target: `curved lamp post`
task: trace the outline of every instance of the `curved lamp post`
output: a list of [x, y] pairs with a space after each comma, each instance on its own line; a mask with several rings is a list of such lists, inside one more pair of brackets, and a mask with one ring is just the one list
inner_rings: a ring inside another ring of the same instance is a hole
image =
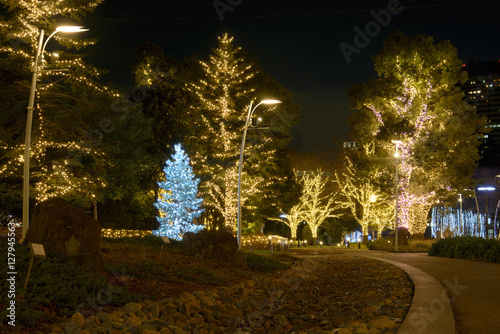
[[400, 156], [398, 149], [398, 146], [402, 144], [402, 142], [398, 140], [392, 140], [392, 143], [394, 143], [396, 148], [394, 156], [396, 159], [396, 163], [395, 180], [396, 178], [395, 187], [395, 242], [394, 240], [395, 248], [396, 253], [398, 250], [398, 245], [399, 241], [398, 234], [398, 194], [399, 187], [398, 172], [399, 164], [398, 159]]
[[83, 32], [89, 30], [79, 26], [60, 26], [44, 41], [44, 29], [40, 30], [40, 34], [39, 41], [32, 70], [32, 79], [29, 99], [26, 129], [24, 160], [23, 183], [23, 205], [22, 228], [22, 239], [25, 239], [29, 224], [29, 174], [30, 152], [30, 147], [34, 102], [36, 91], [36, 86], [39, 73], [39, 68], [40, 58], [43, 58], [44, 50], [49, 40], [58, 32], [67, 33]]
[[244, 151], [248, 127], [249, 125], [253, 127], [251, 124], [251, 119], [254, 112], [261, 104], [265, 104], [272, 105], [281, 103], [281, 100], [263, 100], [256, 105], [252, 109], [253, 101], [251, 101], [249, 106], [244, 128], [240, 154], [239, 164], [238, 181], [238, 188], [237, 211], [237, 234], [238, 250], [241, 246], [241, 184], [242, 170]]
[[476, 188], [479, 191], [485, 191], [486, 193], [485, 212], [485, 239], [488, 239], [488, 221], [489, 217], [488, 202], [488, 192], [491, 191], [495, 191], [496, 189], [495, 187], [491, 186], [484, 186]]

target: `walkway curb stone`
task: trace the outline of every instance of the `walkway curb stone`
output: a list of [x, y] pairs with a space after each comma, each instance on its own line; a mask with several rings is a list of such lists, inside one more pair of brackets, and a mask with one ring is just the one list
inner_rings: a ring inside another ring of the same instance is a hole
[[399, 267], [407, 273], [414, 284], [414, 296], [408, 313], [397, 334], [411, 334], [415, 333], [428, 334], [455, 334], [455, 321], [449, 299], [445, 289], [438, 280], [421, 270], [412, 266], [402, 263], [372, 256], [362, 255], [361, 256], [385, 262]]

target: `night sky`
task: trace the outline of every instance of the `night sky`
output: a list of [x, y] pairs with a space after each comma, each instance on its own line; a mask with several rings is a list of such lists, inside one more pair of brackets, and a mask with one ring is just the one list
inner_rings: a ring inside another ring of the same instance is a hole
[[[347, 118], [350, 112], [346, 91], [351, 85], [364, 82], [376, 76], [371, 56], [379, 52], [388, 35], [398, 30], [413, 36], [420, 33], [431, 36], [437, 40], [449, 40], [457, 48], [460, 59], [464, 62], [471, 60], [484, 61], [500, 59], [500, 42], [499, 25], [500, 1], [455, 1], [447, 0], [425, 1], [410, 0], [370, 1], [280, 1], [216, 0], [229, 10], [215, 10], [214, 0], [193, 1], [107, 0], [81, 22], [90, 30], [85, 37], [96, 37], [100, 39], [97, 45], [86, 50], [90, 55], [88, 61], [111, 72], [102, 79], [126, 93], [133, 85], [130, 66], [134, 60], [136, 47], [147, 42], [158, 44], [178, 62], [193, 53], [205, 59], [217, 45], [217, 37], [226, 31], [235, 37], [235, 43], [250, 52], [259, 59], [264, 69], [295, 95], [296, 102], [302, 107], [300, 124], [293, 129], [294, 136], [304, 150], [323, 150], [333, 147], [333, 138], [346, 138], [348, 131]], [[359, 48], [359, 54], [353, 53], [349, 64], [340, 47], [342, 42], [355, 46], [356, 27], [365, 32], [367, 25], [372, 28], [370, 40]], [[379, 14], [381, 10], [391, 13], [390, 18], [382, 15], [384, 26], [376, 23], [372, 10]]]

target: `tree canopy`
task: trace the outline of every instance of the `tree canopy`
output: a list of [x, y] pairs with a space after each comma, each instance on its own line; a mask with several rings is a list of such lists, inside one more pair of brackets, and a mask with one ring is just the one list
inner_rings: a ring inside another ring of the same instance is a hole
[[[420, 35], [413, 37], [406, 36], [400, 31], [389, 36], [381, 52], [373, 57], [374, 67], [379, 77], [362, 84], [351, 87], [348, 92], [352, 107], [355, 111], [349, 119], [352, 130], [352, 135], [361, 145], [374, 143], [374, 149], [368, 154], [362, 153], [357, 162], [364, 164], [366, 168], [379, 164], [384, 158], [389, 165], [394, 165], [395, 140], [401, 142], [398, 146], [400, 156], [398, 162], [400, 172], [398, 180], [400, 192], [398, 196], [400, 223], [412, 232], [424, 233], [427, 213], [432, 205], [447, 198], [450, 194], [466, 187], [472, 183], [471, 177], [479, 157], [477, 149], [485, 130], [485, 118], [479, 116], [463, 100], [463, 95], [457, 85], [465, 81], [468, 75], [462, 69], [462, 63], [457, 57], [457, 50], [447, 41], [434, 42], [432, 37]], [[394, 168], [390, 167], [389, 172], [393, 174]]]

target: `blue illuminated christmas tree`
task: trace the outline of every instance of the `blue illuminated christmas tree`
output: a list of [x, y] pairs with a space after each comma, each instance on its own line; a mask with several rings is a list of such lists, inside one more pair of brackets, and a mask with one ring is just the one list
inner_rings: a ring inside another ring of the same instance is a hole
[[159, 211], [161, 215], [156, 218], [160, 224], [159, 230], [153, 231], [153, 234], [177, 240], [181, 240], [184, 233], [188, 232], [192, 232], [196, 233], [204, 228], [204, 226], [192, 224], [193, 219], [199, 217], [204, 210], [200, 208], [203, 199], [197, 198], [199, 179], [194, 176], [189, 158], [179, 143], [175, 147], [175, 154], [172, 156], [173, 160], [167, 160], [164, 170], [165, 177], [165, 181], [158, 182], [161, 194], [160, 198], [156, 201], [155, 206]]

